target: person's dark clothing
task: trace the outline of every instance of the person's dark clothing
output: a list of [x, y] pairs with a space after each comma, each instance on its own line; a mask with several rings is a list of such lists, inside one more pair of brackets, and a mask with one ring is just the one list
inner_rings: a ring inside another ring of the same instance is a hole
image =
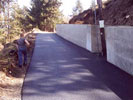
[[[18, 43], [18, 63], [21, 68], [23, 65], [23, 64], [27, 64], [27, 50], [25, 42], [25, 38], [21, 38], [17, 41]], [[23, 58], [24, 56], [24, 60], [23, 62]]]
[[25, 42], [25, 38], [20, 38], [18, 41], [18, 48], [26, 48]]

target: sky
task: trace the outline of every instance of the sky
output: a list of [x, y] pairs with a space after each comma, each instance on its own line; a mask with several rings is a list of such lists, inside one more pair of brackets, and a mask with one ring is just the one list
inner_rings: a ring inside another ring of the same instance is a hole
[[[62, 5], [60, 8], [61, 11], [63, 11], [63, 14], [67, 16], [67, 15], [71, 15], [72, 14], [72, 10], [74, 6], [75, 8], [76, 2], [78, 0], [61, 0], [63, 4]], [[91, 0], [80, 0], [80, 1], [82, 5], [84, 10], [88, 9], [89, 8], [91, 4]]]
[[[61, 7], [60, 8], [60, 9], [66, 17], [67, 16], [68, 16], [72, 14], [72, 10], [75, 5], [77, 0], [61, 0], [62, 4], [63, 3]], [[80, 1], [82, 4], [84, 10], [88, 9], [90, 7], [91, 3], [92, 0], [80, 0]], [[25, 6], [30, 7], [30, 1], [32, 0], [18, 0], [18, 2], [21, 7]]]

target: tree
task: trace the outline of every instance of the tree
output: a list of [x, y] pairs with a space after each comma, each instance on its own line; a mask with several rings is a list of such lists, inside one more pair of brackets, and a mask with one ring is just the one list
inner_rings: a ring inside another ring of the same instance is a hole
[[78, 14], [83, 12], [83, 8], [81, 3], [80, 0], [78, 0], [76, 3], [76, 5], [73, 9], [73, 16], [78, 15]]
[[5, 29], [9, 24], [9, 20], [10, 22], [9, 17], [9, 12], [10, 6], [9, 8], [10, 3], [12, 3], [16, 0], [0, 0], [0, 16], [1, 14], [0, 18], [1, 16], [0, 23], [1, 23], [0, 27], [4, 27]]
[[20, 32], [24, 27], [25, 21], [24, 21], [26, 16], [26, 12], [25, 8], [21, 9], [23, 8], [20, 8], [18, 4], [14, 4], [13, 3], [12, 7], [11, 11], [12, 10], [11, 14], [10, 23], [10, 34], [14, 34], [15, 33], [19, 34]]
[[0, 0], [0, 11], [3, 11], [4, 10], [6, 5], [7, 5], [8, 2], [11, 2], [11, 0]]
[[62, 15], [61, 14], [59, 10], [59, 8], [61, 4], [61, 2], [57, 0], [32, 0], [32, 7], [29, 11], [29, 15], [30, 23], [34, 25], [34, 27], [36, 27], [42, 30], [49, 30], [47, 31], [53, 30], [56, 24], [57, 23], [61, 20], [58, 18]]
[[[0, 0], [0, 18], [1, 16], [0, 21], [0, 31], [1, 37], [3, 34], [6, 41], [7, 35], [7, 33], [11, 33], [9, 32], [10, 26], [9, 28], [10, 24], [10, 14], [9, 10], [12, 6], [9, 5], [11, 4], [12, 5], [15, 0]], [[4, 34], [5, 32], [6, 34]]]
[[[93, 10], [94, 14], [94, 23], [97, 24], [97, 20], [96, 15], [97, 17], [96, 12], [96, 0], [92, 0], [91, 5], [91, 9]], [[92, 13], [92, 15], [93, 15], [93, 14]]]
[[5, 13], [8, 9], [10, 3], [16, 0], [0, 0], [0, 14], [3, 13]]

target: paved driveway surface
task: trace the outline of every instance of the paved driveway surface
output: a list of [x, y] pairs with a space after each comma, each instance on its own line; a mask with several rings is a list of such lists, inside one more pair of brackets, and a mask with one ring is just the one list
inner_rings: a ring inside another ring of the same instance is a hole
[[22, 100], [133, 100], [133, 77], [132, 77], [111, 64], [107, 63], [103, 58], [89, 52], [65, 40], [61, 38], [55, 34], [50, 33], [46, 33], [44, 34], [38, 34], [36, 42], [36, 44], [33, 56], [24, 84], [22, 94]]

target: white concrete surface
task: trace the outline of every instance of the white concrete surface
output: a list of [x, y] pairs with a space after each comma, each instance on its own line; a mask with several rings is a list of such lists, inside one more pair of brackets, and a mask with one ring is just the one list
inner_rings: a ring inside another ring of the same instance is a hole
[[107, 60], [111, 63], [117, 66], [121, 69], [127, 72], [132, 75], [133, 75], [133, 27], [119, 26], [115, 26], [113, 27], [106, 27], [105, 30], [107, 38], [106, 40], [107, 42]]
[[[107, 26], [109, 27], [105, 27], [107, 51], [107, 61], [117, 66], [121, 69], [129, 73], [129, 74], [133, 75], [133, 27], [119, 26], [113, 26], [115, 27]], [[100, 52], [101, 50], [100, 34], [98, 26], [85, 25], [69, 24], [59, 24], [58, 26], [57, 24], [56, 30], [57, 34], [67, 40], [73, 43], [90, 51], [94, 53], [96, 52]]]
[[56, 27], [56, 33], [60, 36], [69, 41], [75, 44], [88, 50], [94, 53], [97, 52], [98, 52], [102, 49], [100, 49], [101, 47], [98, 41], [100, 41], [99, 38], [100, 40], [99, 35], [97, 39], [97, 35], [100, 34], [98, 30], [98, 26], [85, 25], [73, 24], [58, 24]]

